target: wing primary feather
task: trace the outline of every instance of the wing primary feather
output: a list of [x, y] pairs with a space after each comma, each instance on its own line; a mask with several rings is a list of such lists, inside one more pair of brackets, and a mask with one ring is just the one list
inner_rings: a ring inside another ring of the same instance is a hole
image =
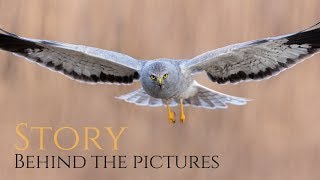
[[317, 24], [303, 31], [296, 33], [275, 37], [268, 38], [232, 45], [222, 48], [204, 53], [190, 60], [181, 63], [181, 68], [192, 74], [201, 71], [206, 71], [207, 74], [210, 80], [219, 84], [234, 83], [245, 81], [266, 79], [276, 75], [285, 70], [290, 68], [316, 53], [318, 53], [320, 49], [320, 21]]
[[49, 41], [45, 40], [37, 40], [20, 37], [14, 34], [1, 29], [0, 30], [0, 49], [14, 53], [25, 57], [29, 60], [37, 63], [52, 70], [61, 72], [69, 77], [83, 82], [96, 83], [112, 83], [129, 84], [140, 78], [137, 68], [141, 66], [141, 62], [121, 53], [103, 50], [95, 48]]

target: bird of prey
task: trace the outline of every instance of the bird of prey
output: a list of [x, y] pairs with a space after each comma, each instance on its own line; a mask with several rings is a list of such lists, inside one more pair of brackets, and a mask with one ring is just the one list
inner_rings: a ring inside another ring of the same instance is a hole
[[266, 79], [276, 75], [318, 52], [320, 48], [320, 21], [319, 23], [305, 30], [296, 33], [280, 36], [262, 39], [231, 45], [204, 53], [191, 59], [183, 60], [177, 60], [165, 58], [150, 60], [138, 60], [127, 55], [119, 53], [81, 45], [76, 45], [52, 41], [32, 39], [21, 37], [1, 29], [0, 38], [0, 49], [22, 56], [31, 61], [40, 65], [62, 73], [67, 76], [82, 82], [99, 83], [108, 83], [129, 84], [136, 80], [140, 81], [142, 88], [127, 94], [123, 95], [118, 98], [134, 104], [145, 106], [161, 106], [166, 105], [168, 112], [168, 118], [171, 123], [175, 123], [175, 114], [169, 107], [180, 105], [180, 118], [181, 122], [185, 122], [184, 105], [189, 105], [212, 109], [223, 108], [227, 108], [227, 104], [242, 105], [247, 103], [247, 99], [228, 95], [212, 90], [199, 84], [193, 79], [193, 75], [200, 72], [205, 72], [208, 76], [210, 80], [219, 84], [232, 83], [237, 83], [246, 81]]

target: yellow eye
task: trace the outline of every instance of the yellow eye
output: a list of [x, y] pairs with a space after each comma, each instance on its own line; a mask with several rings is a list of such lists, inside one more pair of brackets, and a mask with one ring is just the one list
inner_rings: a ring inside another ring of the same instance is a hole
[[154, 75], [150, 75], [150, 77], [152, 80], [156, 80], [156, 77]]
[[164, 80], [165, 79], [168, 78], [168, 74], [167, 73], [163, 75]]

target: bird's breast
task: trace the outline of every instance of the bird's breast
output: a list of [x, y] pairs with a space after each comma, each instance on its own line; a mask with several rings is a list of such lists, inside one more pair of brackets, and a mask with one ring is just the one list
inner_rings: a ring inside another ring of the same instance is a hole
[[198, 93], [198, 90], [196, 86], [194, 86], [194, 83], [196, 82], [194, 82], [191, 84], [176, 96], [176, 98], [181, 99], [187, 99], [194, 96]]
[[161, 87], [157, 86], [153, 86], [147, 85], [142, 83], [142, 86], [146, 93], [155, 98], [166, 99], [176, 98], [185, 99], [192, 96], [192, 95], [196, 93], [196, 89], [192, 88], [191, 83], [183, 82], [179, 83], [177, 83], [169, 85], [170, 84], [165, 84]]
[[155, 98], [165, 99], [169, 99], [173, 97], [175, 95], [175, 91], [174, 88], [170, 87], [168, 87], [164, 85], [160, 88], [159, 86], [152, 86], [154, 87], [147, 86], [143, 86], [142, 84], [144, 91], [145, 89], [146, 93]]

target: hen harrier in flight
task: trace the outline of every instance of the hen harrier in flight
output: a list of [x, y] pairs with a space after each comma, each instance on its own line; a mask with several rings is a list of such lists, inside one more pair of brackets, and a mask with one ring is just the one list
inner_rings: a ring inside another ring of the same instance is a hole
[[300, 62], [304, 59], [318, 52], [320, 48], [320, 22], [310, 28], [296, 33], [246, 42], [232, 45], [207, 52], [188, 60], [177, 60], [164, 58], [145, 61], [141, 61], [120, 53], [100, 49], [81, 45], [76, 45], [52, 41], [32, 39], [21, 37], [5, 31], [1, 29], [0, 38], [0, 49], [25, 57], [29, 60], [43, 66], [62, 73], [72, 78], [82, 82], [99, 83], [114, 83], [127, 84], [131, 83], [135, 80], [139, 80], [142, 84], [142, 88], [127, 94], [123, 95], [118, 98], [134, 104], [145, 106], [167, 106], [169, 121], [175, 123], [175, 114], [170, 110], [170, 106], [180, 105], [180, 120], [184, 123], [185, 117], [183, 106], [190, 105], [212, 109], [221, 108], [227, 108], [227, 104], [242, 105], [246, 104], [247, 99], [223, 94], [202, 86], [193, 79], [193, 75], [199, 72], [205, 71], [210, 80], [219, 84], [232, 83], [236, 83], [245, 81], [266, 79], [276, 75]]

